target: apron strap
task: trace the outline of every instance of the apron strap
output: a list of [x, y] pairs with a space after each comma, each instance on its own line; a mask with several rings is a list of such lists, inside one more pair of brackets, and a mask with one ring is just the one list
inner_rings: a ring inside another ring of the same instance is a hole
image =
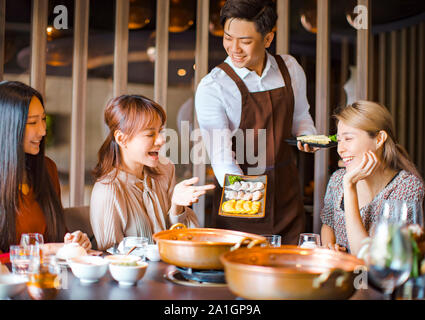
[[225, 62], [220, 63], [222, 64], [216, 66], [221, 69], [234, 81], [238, 88], [241, 94], [242, 100], [241, 106], [245, 103], [249, 94], [249, 90], [248, 89], [243, 81], [230, 66], [230, 65]]
[[292, 102], [294, 105], [294, 97], [291, 79], [288, 68], [287, 67], [283, 59], [280, 55], [274, 55], [274, 57], [278, 65], [280, 71], [284, 80], [285, 86], [287, 86], [288, 90], [288, 92], [290, 92]]

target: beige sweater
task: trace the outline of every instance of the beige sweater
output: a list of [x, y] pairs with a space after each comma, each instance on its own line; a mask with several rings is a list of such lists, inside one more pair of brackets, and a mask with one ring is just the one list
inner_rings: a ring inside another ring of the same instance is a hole
[[199, 223], [195, 214], [190, 208], [186, 207], [183, 213], [177, 216], [169, 213], [171, 206], [171, 200], [175, 184], [175, 169], [174, 164], [166, 158], [162, 158], [158, 168], [164, 174], [157, 178], [152, 178], [145, 174], [143, 180], [123, 171], [119, 171], [117, 177], [111, 182], [115, 170], [106, 177], [96, 182], [92, 191], [90, 207], [90, 220], [99, 250], [106, 250], [115, 244], [119, 244], [125, 236], [143, 236], [147, 237], [152, 244], [152, 235], [157, 232], [168, 229], [171, 225], [181, 222], [188, 227], [198, 227]]

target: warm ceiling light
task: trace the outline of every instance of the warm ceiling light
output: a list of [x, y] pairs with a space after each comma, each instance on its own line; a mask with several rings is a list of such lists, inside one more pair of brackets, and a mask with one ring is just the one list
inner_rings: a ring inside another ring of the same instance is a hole
[[224, 31], [222, 26], [220, 22], [220, 12], [225, 3], [225, 0], [220, 0], [218, 1], [211, 1], [210, 9], [209, 28], [209, 32], [213, 35], [218, 37], [222, 37], [224, 35]]
[[309, 1], [305, 2], [305, 6], [301, 9], [300, 15], [300, 19], [301, 23], [305, 30], [312, 33], [316, 34], [317, 32], [317, 0], [307, 0]]
[[178, 69], [177, 74], [181, 77], [185, 76], [187, 73], [185, 69], [181, 68], [182, 69]]
[[170, 13], [169, 28], [169, 32], [176, 33], [185, 31], [191, 27], [194, 23], [195, 17], [195, 11], [194, 2], [190, 0], [172, 0], [170, 3]]
[[153, 15], [153, 11], [151, 5], [149, 1], [139, 0], [130, 0], [130, 10], [129, 17], [128, 28], [132, 30], [142, 28], [148, 24], [151, 20]]

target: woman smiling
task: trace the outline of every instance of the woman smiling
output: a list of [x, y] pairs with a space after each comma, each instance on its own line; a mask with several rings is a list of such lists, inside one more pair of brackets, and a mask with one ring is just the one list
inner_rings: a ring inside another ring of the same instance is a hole
[[99, 160], [94, 172], [96, 180], [92, 193], [90, 209], [91, 224], [96, 238], [99, 249], [104, 250], [122, 241], [125, 236], [142, 236], [147, 237], [151, 240], [153, 234], [159, 231], [167, 229], [171, 224], [181, 222], [189, 226], [198, 226], [198, 222], [195, 214], [188, 206], [197, 201], [199, 197], [215, 187], [213, 185], [199, 186], [193, 186], [199, 179], [195, 177], [175, 184], [175, 167], [168, 159], [160, 155], [159, 151], [166, 141], [162, 132], [167, 117], [161, 106], [146, 97], [138, 95], [124, 95], [113, 99], [109, 102], [105, 110], [105, 121], [110, 131], [98, 154]]
[[60, 200], [60, 187], [56, 165], [52, 160], [46, 157], [44, 153], [46, 130], [46, 116], [42, 96], [34, 89], [20, 82], [6, 81], [0, 83], [0, 134], [3, 138], [0, 147], [0, 251], [8, 251], [10, 245], [19, 243], [22, 233], [39, 233], [43, 234], [45, 242], [77, 242], [88, 250], [91, 246], [88, 236], [79, 230], [71, 234], [66, 232], [62, 206]]
[[366, 101], [359, 101], [339, 109], [334, 116], [337, 122], [338, 153], [344, 163], [345, 168], [337, 171], [332, 175], [327, 187], [321, 218], [323, 224], [321, 232], [323, 245], [332, 248], [351, 251], [352, 254], [357, 254], [362, 245], [362, 241], [367, 237], [382, 210], [383, 201], [387, 199], [413, 201], [423, 203], [424, 197], [424, 189], [423, 180], [403, 147], [396, 142], [391, 115], [385, 107], [377, 103]]

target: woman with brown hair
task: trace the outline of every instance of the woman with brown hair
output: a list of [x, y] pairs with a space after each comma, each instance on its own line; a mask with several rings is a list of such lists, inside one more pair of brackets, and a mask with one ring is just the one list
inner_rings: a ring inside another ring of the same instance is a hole
[[115, 244], [120, 243], [125, 236], [145, 236], [152, 242], [152, 235], [159, 231], [167, 229], [170, 225], [180, 222], [189, 226], [198, 226], [197, 216], [188, 206], [197, 201], [199, 197], [215, 187], [213, 185], [193, 186], [199, 179], [196, 177], [175, 184], [175, 168], [171, 161], [159, 154], [159, 150], [166, 143], [162, 132], [166, 119], [166, 115], [162, 107], [153, 101], [141, 95], [122, 95], [111, 100], [107, 105], [104, 115], [104, 119], [110, 131], [98, 153], [98, 163], [94, 171], [96, 182], [92, 192], [90, 208], [90, 217], [93, 230], [99, 249], [104, 250]]
[[321, 233], [323, 246], [343, 250], [347, 250], [354, 254], [358, 253], [363, 243], [382, 211], [383, 201], [388, 199], [395, 200], [415, 201], [422, 204], [424, 200], [424, 186], [423, 181], [414, 164], [410, 161], [407, 153], [401, 145], [397, 145], [391, 115], [385, 107], [377, 103], [368, 101], [358, 101], [352, 104], [338, 109], [335, 116], [337, 123], [338, 153], [344, 163], [345, 168], [337, 170], [331, 177], [328, 184], [324, 202], [324, 207], [321, 213], [322, 227]]
[[10, 245], [19, 243], [22, 233], [42, 233], [45, 242], [77, 242], [88, 250], [91, 246], [88, 236], [79, 230], [71, 234], [67, 233], [63, 215], [63, 210], [60, 199], [60, 187], [56, 165], [52, 160], [45, 156], [46, 116], [42, 96], [34, 89], [20, 82], [10, 81], [0, 82], [0, 134], [2, 138], [0, 145], [0, 251], [8, 251]]

